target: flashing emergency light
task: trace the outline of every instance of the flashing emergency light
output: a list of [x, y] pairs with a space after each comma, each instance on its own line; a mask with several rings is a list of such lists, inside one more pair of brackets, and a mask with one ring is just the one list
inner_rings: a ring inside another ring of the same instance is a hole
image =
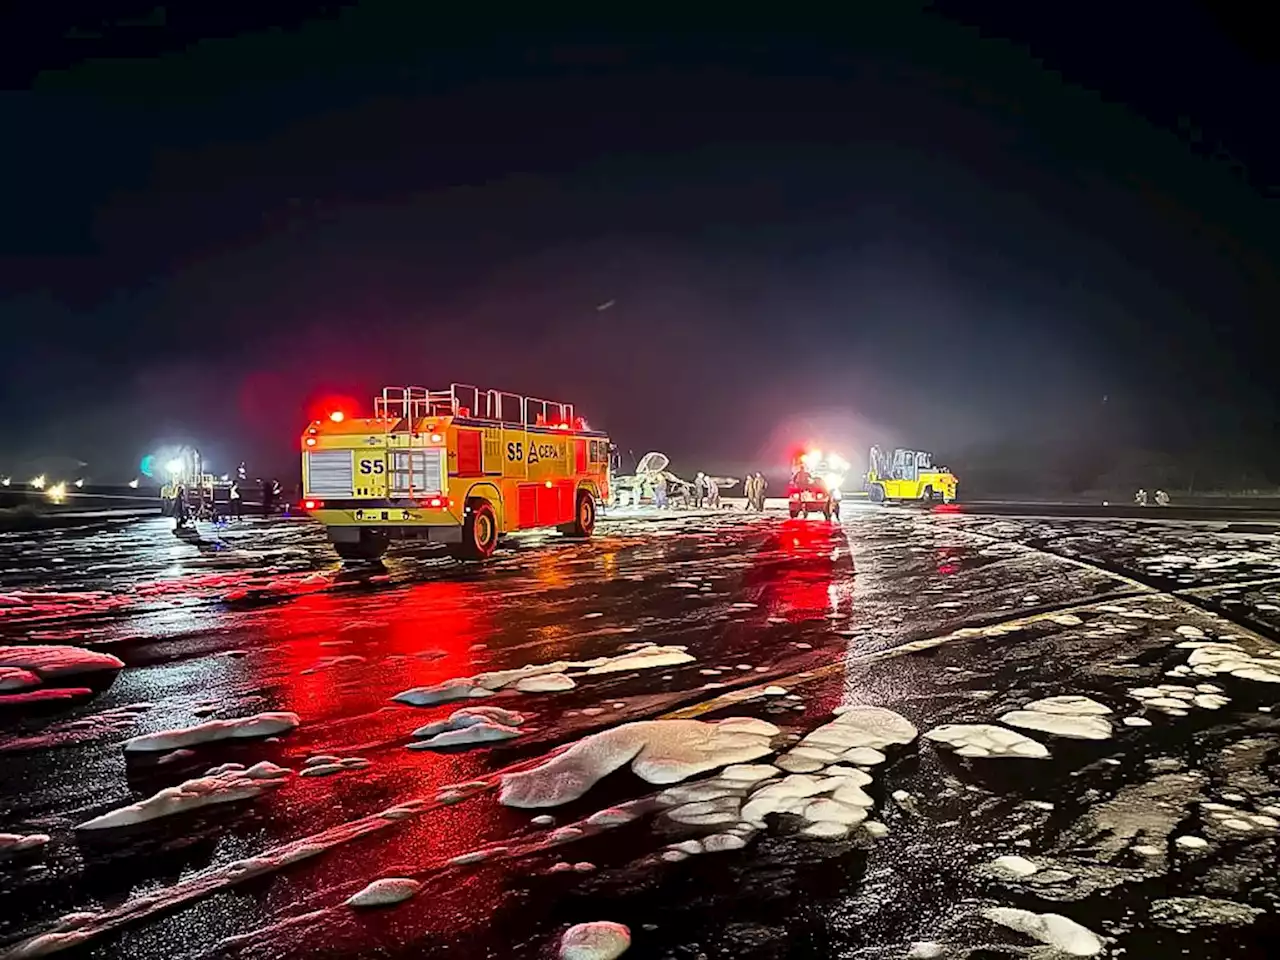
[[34, 489], [41, 490], [45, 488], [46, 483], [46, 479], [43, 475], [39, 475], [31, 480], [30, 484]]
[[84, 478], [79, 478], [74, 481], [74, 486], [78, 489], [83, 488], [84, 482]]
[[0, 478], [0, 486], [9, 487], [11, 483], [11, 478], [6, 476], [7, 477]]
[[155, 457], [151, 454], [147, 454], [141, 458], [139, 465], [139, 472], [144, 476], [150, 478], [154, 476], [154, 465]]
[[139, 479], [135, 478], [131, 480], [126, 484], [132, 489], [137, 489], [139, 486]]
[[323, 507], [324, 505], [323, 501], [318, 501], [313, 499], [304, 500], [303, 507], [307, 510], [312, 510]]
[[335, 423], [342, 423], [345, 419], [345, 413], [341, 410], [334, 410], [329, 413], [329, 419]]
[[66, 484], [61, 482], [52, 486], [46, 491], [46, 495], [51, 502], [59, 503], [66, 499]]
[[438, 443], [442, 441], [442, 436], [437, 433], [432, 433], [429, 438], [431, 443]]
[[168, 461], [166, 465], [166, 469], [171, 475], [176, 476], [181, 475], [183, 468], [183, 461], [179, 458], [175, 458]]

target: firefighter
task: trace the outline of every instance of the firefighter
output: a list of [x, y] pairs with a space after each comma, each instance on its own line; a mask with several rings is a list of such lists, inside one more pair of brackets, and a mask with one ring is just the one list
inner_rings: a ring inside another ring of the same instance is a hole
[[190, 519], [187, 491], [185, 485], [178, 484], [175, 491], [173, 507], [173, 515], [175, 519], [175, 534], [187, 527]]
[[756, 472], [754, 479], [754, 488], [756, 500], [756, 508], [759, 512], [763, 512], [765, 508], [765, 496], [768, 485], [766, 480], [760, 472]]
[[668, 485], [665, 476], [659, 474], [655, 480], [653, 486], [655, 506], [659, 509], [666, 509], [667, 505], [667, 495]]
[[230, 512], [233, 518], [237, 520], [242, 519], [242, 499], [240, 491], [239, 480], [231, 482], [229, 490], [229, 502]]
[[701, 472], [698, 472], [695, 478], [694, 485], [694, 508], [701, 509], [707, 496], [707, 483], [705, 475]]
[[753, 474], [748, 473], [744, 479], [743, 484], [744, 493], [746, 500], [746, 510], [755, 510], [755, 480]]

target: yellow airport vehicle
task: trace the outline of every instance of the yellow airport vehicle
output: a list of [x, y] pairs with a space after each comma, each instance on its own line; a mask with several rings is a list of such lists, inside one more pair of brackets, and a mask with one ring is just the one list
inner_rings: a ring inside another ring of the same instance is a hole
[[875, 503], [899, 501], [954, 502], [957, 497], [958, 478], [945, 467], [933, 465], [931, 453], [898, 448], [887, 455], [874, 445], [870, 451], [865, 487], [869, 499]]
[[457, 556], [481, 560], [493, 555], [500, 536], [518, 530], [555, 527], [572, 536], [589, 537], [594, 529], [598, 504], [609, 496], [609, 438], [575, 415], [573, 405], [453, 383], [448, 390], [435, 391], [420, 387], [386, 387], [375, 400], [373, 417], [359, 417], [338, 408], [308, 425], [302, 436], [303, 509], [324, 525], [338, 555], [347, 560], [377, 560], [394, 540], [427, 540], [449, 544]]

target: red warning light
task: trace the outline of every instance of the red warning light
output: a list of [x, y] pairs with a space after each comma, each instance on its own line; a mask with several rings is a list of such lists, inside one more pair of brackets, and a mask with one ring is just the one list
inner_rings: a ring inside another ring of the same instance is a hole
[[324, 502], [312, 499], [309, 499], [303, 502], [304, 509], [308, 510], [312, 510], [324, 507]]
[[345, 413], [341, 410], [334, 410], [329, 413], [329, 419], [335, 423], [342, 423], [345, 419]]

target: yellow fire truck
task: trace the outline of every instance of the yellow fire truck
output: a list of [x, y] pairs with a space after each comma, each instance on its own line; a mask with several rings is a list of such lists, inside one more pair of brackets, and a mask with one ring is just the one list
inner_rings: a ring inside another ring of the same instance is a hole
[[898, 448], [887, 454], [874, 445], [869, 453], [869, 468], [865, 480], [865, 486], [869, 499], [876, 504], [895, 501], [954, 502], [957, 497], [958, 478], [945, 467], [933, 466], [931, 453]]
[[374, 416], [360, 418], [338, 408], [308, 425], [302, 436], [303, 508], [325, 526], [338, 555], [347, 560], [373, 560], [382, 556], [392, 540], [429, 540], [449, 544], [457, 555], [471, 560], [491, 557], [501, 535], [518, 530], [554, 527], [571, 536], [590, 537], [595, 525], [597, 504], [609, 496], [609, 439], [575, 415], [573, 405], [458, 384], [440, 392], [420, 387], [386, 387], [374, 402]]

